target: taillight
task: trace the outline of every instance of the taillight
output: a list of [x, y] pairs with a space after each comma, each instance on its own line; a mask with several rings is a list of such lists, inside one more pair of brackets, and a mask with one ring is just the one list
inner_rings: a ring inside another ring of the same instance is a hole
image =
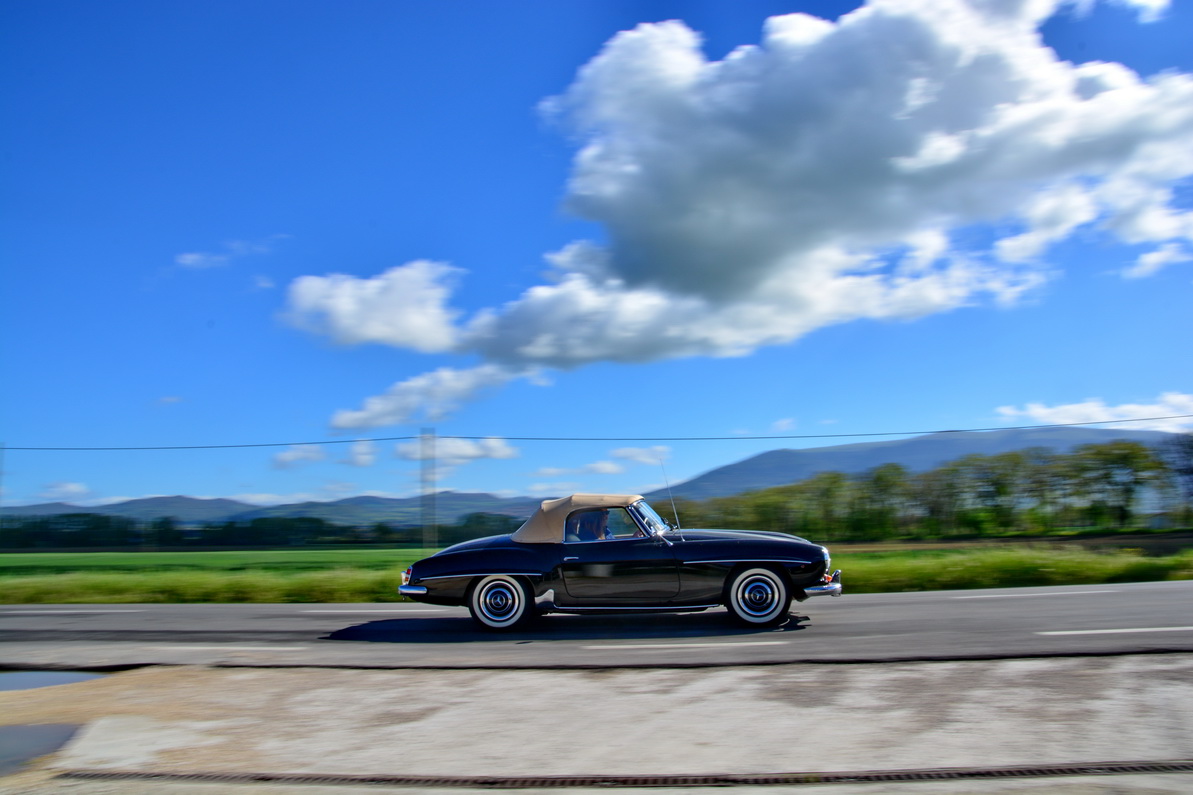
[[408, 585], [412, 577], [412, 567], [408, 567], [402, 574], [402, 585]]

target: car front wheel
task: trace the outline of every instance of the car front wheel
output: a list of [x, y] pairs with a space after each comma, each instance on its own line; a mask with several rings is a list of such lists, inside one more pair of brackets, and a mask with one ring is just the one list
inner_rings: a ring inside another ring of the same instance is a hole
[[532, 599], [529, 589], [517, 578], [506, 575], [491, 575], [483, 578], [472, 588], [469, 599], [469, 609], [474, 620], [486, 629], [495, 630], [506, 630], [524, 623], [532, 614]]
[[734, 576], [729, 584], [726, 597], [726, 605], [736, 621], [747, 626], [760, 627], [777, 625], [787, 617], [792, 597], [789, 588], [781, 575], [770, 569], [758, 567], [743, 570]]

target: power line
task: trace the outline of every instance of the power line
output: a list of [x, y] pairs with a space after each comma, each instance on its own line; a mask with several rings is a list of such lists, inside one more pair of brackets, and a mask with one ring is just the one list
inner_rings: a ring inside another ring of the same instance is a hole
[[[787, 435], [672, 437], [544, 437], [487, 435], [483, 436], [437, 435], [438, 439], [480, 440], [498, 438], [509, 441], [540, 442], [657, 442], [783, 440], [851, 438], [921, 435], [944, 433], [960, 433], [1007, 430], [1026, 430], [1185, 419], [1193, 418], [1193, 414], [1067, 423], [920, 431]], [[411, 441], [421, 439], [419, 435], [404, 436], [269, 443], [153, 446], [68, 447], [35, 447], [5, 446], [6, 451], [34, 451], [51, 452], [74, 451], [154, 451], [263, 448], [347, 444], [371, 442]]]

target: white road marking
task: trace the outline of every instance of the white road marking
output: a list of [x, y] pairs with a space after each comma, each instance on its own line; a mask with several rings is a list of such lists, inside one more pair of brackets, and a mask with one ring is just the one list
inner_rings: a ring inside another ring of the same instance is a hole
[[446, 608], [421, 609], [417, 608], [397, 608], [393, 609], [371, 609], [349, 610], [306, 610], [298, 611], [303, 613], [324, 614], [367, 614], [374, 613], [381, 614], [404, 613], [425, 613], [444, 612]]
[[784, 645], [789, 641], [755, 641], [751, 642], [690, 643], [640, 644], [594, 645], [581, 647], [581, 648], [591, 650], [647, 649], [672, 649], [695, 648], [723, 648], [751, 646]]
[[150, 646], [145, 648], [156, 650], [179, 651], [305, 651], [309, 647], [301, 646], [236, 646], [214, 645], [169, 645], [165, 646]]
[[1136, 628], [1099, 629], [1087, 630], [1047, 631], [1034, 633], [1040, 635], [1054, 636], [1063, 635], [1083, 635], [1106, 634], [1144, 633], [1153, 632], [1183, 632], [1188, 631], [1193, 632], [1193, 625], [1183, 627], [1158, 627]]
[[12, 610], [0, 611], [0, 614], [9, 615], [56, 615], [81, 614], [135, 613], [146, 612], [142, 609], [79, 609], [77, 610]]
[[1051, 597], [1061, 596], [1116, 593], [1120, 591], [1107, 589], [1107, 590], [1071, 591], [1064, 592], [1019, 594], [1009, 594], [979, 595], [961, 596], [951, 597], [954, 599], [975, 599], [1008, 598]]

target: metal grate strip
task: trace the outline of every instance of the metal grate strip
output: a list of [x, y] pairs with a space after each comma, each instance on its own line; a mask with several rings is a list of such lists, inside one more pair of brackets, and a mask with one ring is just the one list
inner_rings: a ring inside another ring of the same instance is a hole
[[56, 778], [80, 780], [131, 780], [175, 782], [243, 784], [262, 783], [338, 786], [357, 785], [507, 789], [575, 788], [696, 787], [754, 785], [785, 785], [974, 779], [1029, 778], [1072, 776], [1178, 773], [1193, 772], [1193, 760], [1176, 760], [1078, 763], [1040, 766], [974, 767], [844, 772], [800, 772], [757, 774], [562, 776], [527, 777], [511, 776], [370, 776], [323, 774], [251, 773], [198, 772], [194, 773], [157, 773], [130, 771], [78, 770], [61, 772]]

